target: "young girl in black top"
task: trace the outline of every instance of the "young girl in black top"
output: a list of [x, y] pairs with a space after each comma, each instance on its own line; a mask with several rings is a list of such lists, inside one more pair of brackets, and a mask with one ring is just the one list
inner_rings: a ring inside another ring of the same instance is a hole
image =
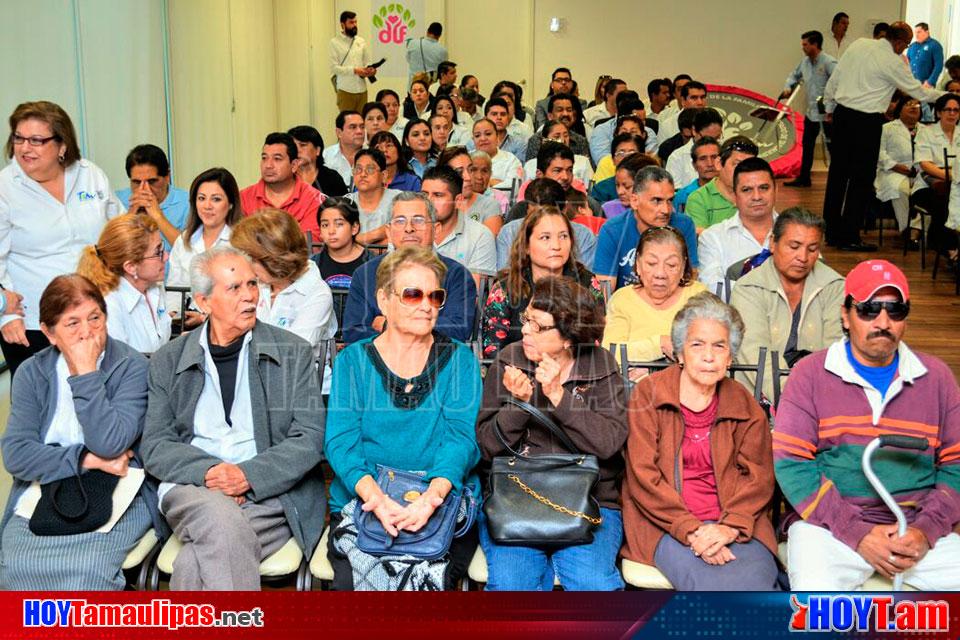
[[323, 250], [312, 258], [317, 265], [323, 278], [332, 289], [349, 289], [354, 270], [372, 257], [371, 252], [355, 241], [360, 229], [358, 209], [354, 203], [344, 198], [329, 198], [321, 205], [317, 215], [321, 238], [324, 244]]

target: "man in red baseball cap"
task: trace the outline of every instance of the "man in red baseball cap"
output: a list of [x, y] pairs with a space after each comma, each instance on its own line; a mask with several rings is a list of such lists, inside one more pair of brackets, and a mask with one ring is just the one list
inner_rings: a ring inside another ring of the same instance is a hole
[[[911, 306], [908, 280], [896, 266], [882, 259], [859, 263], [845, 278], [845, 299], [840, 312], [845, 338], [799, 361], [791, 372], [776, 418], [773, 448], [777, 481], [801, 519], [788, 528], [788, 568], [792, 590], [856, 590], [875, 572], [888, 578], [903, 573], [905, 583], [922, 590], [960, 589], [960, 536], [952, 530], [960, 523], [960, 390], [950, 369], [940, 359], [910, 350], [902, 340]], [[894, 516], [870, 486], [862, 472], [862, 454], [869, 441], [885, 433], [923, 438], [929, 443], [925, 451], [885, 449], [878, 453], [874, 470], [904, 510], [908, 523], [907, 534], [899, 537]]]

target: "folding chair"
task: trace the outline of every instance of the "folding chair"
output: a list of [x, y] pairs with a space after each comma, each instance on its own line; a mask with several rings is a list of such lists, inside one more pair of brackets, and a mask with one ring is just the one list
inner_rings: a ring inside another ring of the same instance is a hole
[[342, 343], [343, 323], [343, 317], [349, 289], [343, 288], [331, 288], [331, 292], [333, 297], [333, 308], [335, 317], [337, 321], [338, 327], [333, 339], [338, 343]]
[[184, 329], [184, 324], [186, 317], [186, 312], [188, 307], [187, 303], [187, 299], [191, 291], [190, 286], [183, 286], [172, 285], [164, 287], [165, 292], [179, 294], [180, 298], [179, 313], [179, 323], [175, 320], [173, 324], [173, 329], [171, 333], [171, 339], [183, 333]]
[[309, 255], [311, 256], [315, 255], [321, 251], [324, 247], [324, 243], [320, 240], [314, 240], [313, 238], [312, 231], [309, 230], [305, 232], [306, 242], [308, 249]]
[[121, 568], [126, 572], [138, 571], [136, 581], [130, 584], [138, 591], [145, 591], [151, 567], [161, 549], [155, 530], [151, 528], [138, 542], [136, 546], [127, 554]]
[[482, 328], [482, 317], [488, 295], [494, 281], [494, 276], [482, 275], [477, 286], [476, 311], [475, 321], [470, 335], [469, 342], [480, 340]]
[[327, 553], [330, 530], [329, 526], [324, 528], [324, 530], [320, 540], [312, 556], [309, 566], [310, 585], [305, 590], [309, 591], [312, 587], [312, 579], [317, 579], [320, 583], [321, 589], [325, 590], [329, 588], [334, 578], [334, 571], [332, 565], [329, 560]]
[[383, 255], [387, 253], [389, 247], [385, 244], [370, 244], [365, 246], [369, 250], [375, 255]]
[[[956, 158], [956, 155], [949, 154], [947, 149], [943, 149], [944, 168], [947, 178], [946, 182], [948, 190], [946, 196], [947, 203], [949, 203], [949, 191], [952, 186], [952, 182], [950, 175], [950, 158]], [[932, 275], [932, 279], [935, 280], [938, 272], [941, 257], [946, 255], [943, 250], [943, 243], [939, 242], [937, 248], [934, 261]], [[954, 268], [955, 291], [955, 295], [960, 295], [960, 268]], [[960, 240], [960, 234], [953, 230], [943, 227], [944, 233], [950, 233]]]

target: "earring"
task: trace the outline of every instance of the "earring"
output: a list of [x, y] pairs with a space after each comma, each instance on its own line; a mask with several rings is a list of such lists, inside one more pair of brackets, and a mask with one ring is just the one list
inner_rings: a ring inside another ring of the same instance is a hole
[[59, 163], [63, 164], [65, 161], [65, 154], [60, 153], [62, 154], [58, 155], [58, 159]]

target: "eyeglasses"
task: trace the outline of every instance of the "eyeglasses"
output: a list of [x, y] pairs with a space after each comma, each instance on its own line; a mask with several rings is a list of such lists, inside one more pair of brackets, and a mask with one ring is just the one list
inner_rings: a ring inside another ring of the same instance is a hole
[[25, 137], [15, 133], [10, 135], [14, 146], [21, 145], [26, 142], [33, 147], [39, 147], [53, 140], [58, 139], [58, 136], [41, 137], [37, 136], [29, 137]]
[[390, 225], [396, 228], [407, 228], [408, 223], [415, 228], [422, 228], [426, 226], [428, 222], [427, 218], [423, 216], [415, 216], [409, 219], [404, 216], [399, 216], [392, 219]]
[[531, 318], [527, 312], [522, 312], [519, 317], [522, 326], [530, 326], [533, 333], [538, 334], [557, 328], [556, 325], [542, 325]]
[[365, 174], [371, 176], [375, 174], [380, 171], [380, 167], [373, 165], [369, 165], [365, 166], [355, 165], [352, 171], [354, 175], [358, 175]]
[[940, 109], [941, 113], [960, 113], [960, 108], [942, 108], [944, 109]]
[[415, 287], [406, 287], [394, 293], [400, 298], [401, 303], [407, 306], [419, 306], [425, 297], [433, 308], [439, 310], [444, 307], [447, 295], [446, 290], [441, 288], [426, 292], [419, 288]]
[[144, 257], [142, 260], [156, 259], [163, 258], [164, 254], [166, 253], [165, 248], [161, 245], [156, 252], [150, 255]]
[[910, 312], [910, 305], [909, 301], [905, 302], [897, 301], [874, 301], [859, 302], [853, 305], [859, 318], [866, 321], [873, 320], [879, 316], [882, 310], [886, 310], [890, 319], [894, 321], [904, 321]]

